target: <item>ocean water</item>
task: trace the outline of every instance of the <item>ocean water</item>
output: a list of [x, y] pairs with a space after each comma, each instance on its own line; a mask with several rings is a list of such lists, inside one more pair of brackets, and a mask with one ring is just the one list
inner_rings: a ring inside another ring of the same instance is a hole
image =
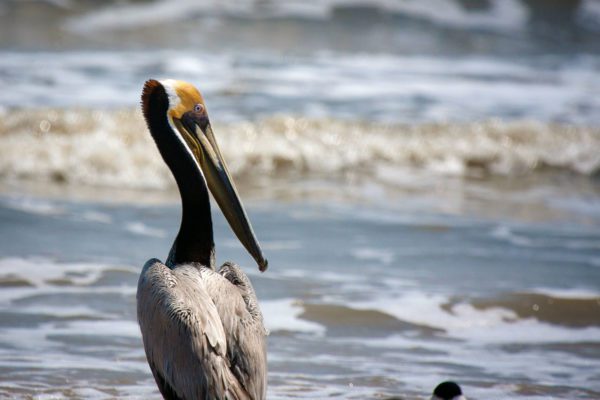
[[[244, 265], [255, 286], [269, 331], [269, 398], [383, 398], [394, 395], [422, 399], [438, 381], [451, 378], [461, 382], [471, 398], [596, 398], [600, 392], [598, 385], [600, 278], [600, 235], [596, 227], [546, 223], [520, 223], [428, 212], [324, 204], [308, 205], [301, 201], [250, 201], [249, 212], [272, 267], [261, 275], [228, 229], [220, 213], [214, 212], [218, 261], [233, 259]], [[0, 368], [3, 397], [143, 398], [158, 396], [146, 363], [135, 315], [135, 291], [140, 268], [149, 255], [166, 256], [178, 223], [178, 205], [130, 204], [4, 196], [0, 204], [2, 329]]]
[[175, 78], [193, 81], [203, 92], [217, 137], [271, 267], [261, 274], [232, 234], [216, 205], [213, 209], [218, 263], [233, 259], [252, 279], [269, 331], [269, 399], [425, 399], [441, 380], [459, 381], [469, 399], [600, 399], [600, 85], [600, 8], [596, 0], [574, 2], [414, 0], [217, 2], [184, 0], [77, 2], [55, 0], [0, 3], [0, 398], [160, 398], [145, 358], [135, 314], [135, 291], [142, 264], [151, 257], [165, 258], [180, 223], [178, 192], [147, 131], [139, 110], [139, 94], [147, 78]]

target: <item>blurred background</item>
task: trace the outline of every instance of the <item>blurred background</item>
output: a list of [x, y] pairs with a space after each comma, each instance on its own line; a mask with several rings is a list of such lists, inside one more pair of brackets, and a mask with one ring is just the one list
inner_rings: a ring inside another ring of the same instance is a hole
[[570, 399], [600, 396], [600, 0], [270, 0], [220, 1], [164, 0], [147, 1], [5, 0], [0, 2], [0, 395], [9, 398], [159, 398], [146, 361], [135, 316], [135, 289], [142, 264], [151, 257], [165, 258], [179, 226], [179, 194], [151, 139], [138, 108], [144, 80], [173, 78], [191, 81], [203, 92], [216, 135], [271, 265], [262, 275], [229, 230], [217, 207], [213, 207], [218, 261], [236, 260], [253, 280], [269, 330], [269, 398], [424, 398], [442, 379], [458, 380], [469, 398]]

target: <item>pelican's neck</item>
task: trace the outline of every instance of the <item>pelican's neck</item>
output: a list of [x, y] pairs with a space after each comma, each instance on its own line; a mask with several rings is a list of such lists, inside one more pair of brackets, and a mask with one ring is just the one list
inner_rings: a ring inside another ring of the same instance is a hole
[[[179, 231], [167, 258], [166, 265], [172, 268], [178, 265], [191, 263], [208, 267], [214, 268], [214, 240], [209, 195], [204, 179], [193, 160], [188, 160], [189, 155], [180, 154], [175, 156], [175, 167], [170, 167], [176, 180], [180, 193], [182, 205], [182, 217]], [[184, 148], [183, 152], [187, 154]]]
[[197, 264], [214, 268], [214, 246], [212, 222], [208, 190], [203, 176], [197, 164], [183, 142], [178, 137], [169, 123], [167, 117], [168, 99], [164, 93], [157, 93], [155, 98], [148, 102], [150, 107], [155, 109], [146, 113], [147, 123], [162, 156], [176, 180], [181, 197], [182, 207], [182, 216], [180, 229], [170, 251], [166, 264], [171, 268], [181, 264]]

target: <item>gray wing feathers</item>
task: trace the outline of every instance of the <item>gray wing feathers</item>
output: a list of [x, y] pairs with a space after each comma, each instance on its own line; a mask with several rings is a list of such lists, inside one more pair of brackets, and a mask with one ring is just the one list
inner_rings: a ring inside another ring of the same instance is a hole
[[176, 394], [176, 398], [191, 400], [196, 399], [212, 400], [219, 399], [242, 400], [256, 399], [248, 394], [230, 368], [230, 362], [228, 358], [228, 335], [225, 330], [229, 322], [224, 326], [221, 320], [220, 311], [205, 288], [202, 277], [197, 268], [190, 266], [181, 266], [172, 270], [157, 260], [150, 260], [145, 265], [139, 280], [137, 297], [138, 309], [138, 318], [143, 337], [146, 354], [154, 375], [163, 395], [167, 392]]
[[[231, 365], [231, 371], [253, 400], [266, 399], [267, 378], [266, 335], [263, 321], [251, 283], [239, 267], [231, 264], [225, 264], [218, 273], [207, 269], [201, 271], [206, 290], [211, 297], [220, 315], [227, 341], [227, 357]], [[223, 277], [225, 266], [229, 268], [235, 268], [235, 272], [243, 279], [243, 283], [238, 286]], [[252, 315], [248, 310], [248, 301], [252, 302], [257, 311], [257, 315]]]

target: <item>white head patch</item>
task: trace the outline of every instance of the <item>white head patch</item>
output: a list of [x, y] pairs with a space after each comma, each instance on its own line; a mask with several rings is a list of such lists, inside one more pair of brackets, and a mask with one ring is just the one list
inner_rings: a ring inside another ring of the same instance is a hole
[[176, 84], [177, 84], [175, 80], [171, 79], [166, 79], [160, 81], [166, 92], [168, 96], [169, 102], [169, 108], [174, 108], [179, 105], [181, 101], [175, 89]]

